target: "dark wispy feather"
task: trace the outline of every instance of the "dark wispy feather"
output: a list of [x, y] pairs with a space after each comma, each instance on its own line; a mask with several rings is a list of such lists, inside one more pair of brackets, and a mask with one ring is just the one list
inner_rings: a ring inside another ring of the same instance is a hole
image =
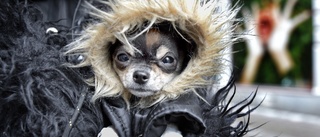
[[67, 30], [61, 26], [56, 26], [60, 33], [46, 33], [46, 29], [54, 24], [49, 22], [45, 23], [42, 20], [42, 13], [34, 7], [24, 3], [20, 4], [9, 0], [0, 3], [0, 99], [0, 136], [49, 136], [54, 137], [61, 136], [77, 107], [82, 92], [87, 94], [75, 123], [73, 123], [73, 127], [70, 131], [70, 136], [96, 136], [103, 126], [103, 122], [101, 114], [97, 106], [90, 103], [91, 94], [88, 86], [80, 80], [78, 72], [69, 68], [62, 66], [62, 64], [65, 60], [61, 55], [60, 49], [68, 43]]
[[[257, 90], [249, 96], [243, 100], [231, 106], [231, 103], [236, 93], [235, 79], [233, 74], [226, 86], [218, 90], [211, 100], [211, 105], [206, 108], [207, 111], [204, 114], [207, 127], [206, 133], [202, 136], [229, 137], [236, 137], [243, 136], [249, 132], [250, 113], [256, 109], [259, 105], [255, 107], [250, 109], [250, 106], [257, 94]], [[236, 123], [239, 118], [243, 119], [238, 121], [238, 123]], [[243, 118], [247, 116], [247, 119]], [[231, 95], [228, 94], [231, 93]]]

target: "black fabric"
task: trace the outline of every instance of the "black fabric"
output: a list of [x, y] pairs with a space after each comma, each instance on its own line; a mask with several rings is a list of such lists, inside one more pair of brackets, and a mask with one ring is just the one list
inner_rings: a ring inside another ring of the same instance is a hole
[[[209, 88], [198, 89], [198, 94], [203, 97], [200, 97], [193, 93], [185, 94], [176, 99], [162, 102], [147, 108], [142, 108], [136, 107], [128, 109], [123, 99], [119, 98], [106, 98], [101, 100], [103, 112], [106, 119], [111, 121], [107, 126], [113, 126], [120, 137], [135, 137], [139, 136], [146, 137], [158, 137], [162, 135], [167, 127], [168, 124], [175, 124], [184, 137], [238, 137], [243, 136], [251, 130], [248, 127], [250, 120], [250, 113], [259, 106], [246, 110], [253, 101], [257, 93], [257, 91], [244, 100], [233, 106], [229, 105], [236, 93], [234, 83], [235, 78], [232, 76], [227, 85], [219, 90], [213, 95], [208, 95], [208, 91], [213, 89]], [[245, 120], [241, 120], [237, 123], [235, 123], [236, 119], [246, 117], [248, 118]], [[207, 103], [202, 99], [207, 99]], [[233, 124], [237, 126], [232, 126]]]
[[[102, 103], [101, 107], [105, 117], [106, 122], [105, 127], [111, 126], [115, 128], [115, 130], [118, 134], [121, 137], [130, 137], [131, 135], [131, 124], [130, 114], [124, 101], [122, 98], [109, 98], [105, 99], [102, 99]], [[110, 124], [109, 122], [110, 120]]]
[[205, 129], [205, 124], [203, 120], [202, 113], [202, 109], [199, 105], [200, 99], [194, 94], [185, 94], [174, 100], [170, 100], [163, 102], [147, 108], [142, 108], [136, 107], [128, 109], [123, 99], [119, 98], [107, 98], [102, 100], [103, 111], [107, 119], [111, 119], [110, 120], [113, 126], [118, 133], [120, 137], [142, 136], [149, 137], [158, 137], [162, 135], [166, 128], [168, 124], [173, 124], [177, 126], [179, 130], [186, 134], [200, 135], [204, 133]]

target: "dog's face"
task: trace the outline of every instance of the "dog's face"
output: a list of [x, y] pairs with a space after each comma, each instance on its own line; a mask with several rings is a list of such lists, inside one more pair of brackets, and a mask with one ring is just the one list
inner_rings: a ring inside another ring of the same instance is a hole
[[133, 46], [139, 50], [140, 52], [132, 50], [128, 46], [123, 44], [119, 42], [115, 46], [112, 56], [113, 66], [124, 86], [130, 93], [138, 97], [145, 97], [153, 95], [158, 94], [164, 86], [174, 78], [181, 73], [186, 55], [186, 51], [184, 47], [186, 42], [180, 38], [176, 35], [172, 35], [172, 32], [168, 31], [163, 32], [157, 28], [151, 28], [145, 33], [141, 35], [131, 42]]

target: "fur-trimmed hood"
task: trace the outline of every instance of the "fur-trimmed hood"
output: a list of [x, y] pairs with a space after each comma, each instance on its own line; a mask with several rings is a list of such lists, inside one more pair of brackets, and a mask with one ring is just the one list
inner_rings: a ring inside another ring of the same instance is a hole
[[[126, 99], [126, 94], [124, 94], [124, 88], [114, 70], [113, 71], [109, 50], [110, 46], [118, 39], [123, 43], [131, 48], [135, 49], [129, 42], [136, 37], [129, 37], [128, 33], [142, 28], [147, 23], [147, 27], [140, 33], [144, 32], [154, 24], [165, 22], [170, 22], [175, 29], [182, 31], [177, 33], [188, 35], [196, 44], [197, 52], [191, 58], [187, 66], [181, 74], [175, 78], [162, 89], [162, 93], [166, 93], [164, 98], [173, 98], [182, 93], [213, 84], [213, 80], [209, 79], [223, 72], [224, 66], [222, 63], [222, 52], [227, 46], [231, 44], [234, 39], [231, 33], [234, 27], [232, 26], [237, 10], [225, 7], [223, 0], [111, 0], [109, 1], [98, 1], [100, 4], [98, 8], [88, 3], [86, 5], [91, 10], [91, 14], [98, 18], [98, 23], [94, 23], [88, 26], [79, 39], [70, 44], [67, 54], [82, 54], [86, 56], [85, 61], [76, 66], [92, 66], [95, 76], [92, 82], [96, 89], [93, 100], [103, 97], [109, 97], [117, 95], [123, 95]], [[107, 10], [102, 10], [101, 7], [106, 7]]]

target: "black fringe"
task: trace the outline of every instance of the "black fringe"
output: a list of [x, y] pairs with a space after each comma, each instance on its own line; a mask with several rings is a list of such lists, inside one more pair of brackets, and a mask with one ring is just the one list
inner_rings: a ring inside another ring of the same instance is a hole
[[[5, 0], [0, 3], [0, 114], [0, 136], [43, 136], [54, 137], [61, 136], [76, 109], [81, 93], [88, 93], [81, 108], [76, 122], [74, 123], [69, 135], [72, 136], [96, 136], [103, 126], [103, 120], [98, 106], [90, 103], [91, 94], [88, 86], [80, 80], [78, 72], [61, 65], [66, 59], [62, 57], [60, 49], [69, 42], [67, 37], [68, 31], [62, 26], [58, 26], [51, 22], [43, 22], [42, 18], [42, 13], [34, 6], [9, 0]], [[54, 25], [59, 31], [59, 33], [46, 33], [46, 29]]]
[[[248, 97], [242, 101], [230, 107], [231, 102], [234, 97], [236, 92], [235, 79], [234, 75], [232, 75], [227, 85], [219, 90], [217, 92], [213, 97], [210, 106], [207, 106], [206, 110], [207, 110], [204, 114], [205, 119], [207, 127], [206, 133], [202, 136], [207, 137], [240, 137], [246, 135], [250, 131], [252, 131], [248, 128], [250, 121], [250, 113], [256, 109], [260, 104], [253, 108], [250, 108], [250, 106], [257, 94], [257, 90]], [[241, 118], [238, 123], [235, 123], [238, 118]], [[228, 94], [230, 93], [232, 94], [229, 97]], [[249, 108], [246, 111], [245, 108]], [[243, 118], [247, 116], [247, 119]], [[231, 124], [236, 125], [235, 127]]]

